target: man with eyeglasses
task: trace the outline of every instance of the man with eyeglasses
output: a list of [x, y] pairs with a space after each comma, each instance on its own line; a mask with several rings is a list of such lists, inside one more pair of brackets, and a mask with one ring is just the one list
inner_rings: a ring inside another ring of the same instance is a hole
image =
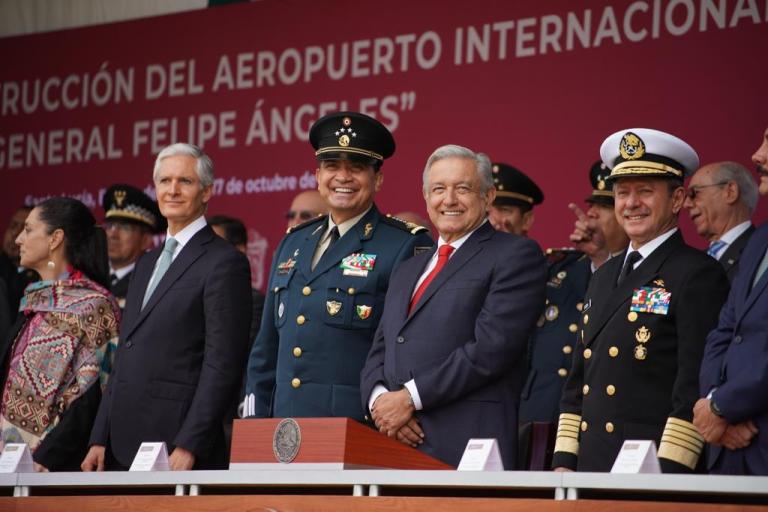
[[757, 204], [758, 194], [757, 185], [746, 168], [736, 162], [720, 162], [706, 165], [697, 170], [690, 181], [683, 207], [687, 209], [699, 235], [709, 242], [708, 254], [721, 262], [726, 272], [731, 283], [736, 274], [739, 257], [755, 229], [750, 220]]
[[290, 229], [311, 219], [328, 213], [328, 207], [318, 190], [307, 190], [296, 195], [293, 200], [290, 209], [286, 214], [287, 224], [287, 229]]
[[105, 213], [104, 227], [107, 237], [111, 282], [110, 290], [117, 299], [120, 307], [124, 308], [130, 279], [138, 258], [152, 246], [152, 235], [165, 229], [157, 204], [138, 188], [124, 184], [114, 184], [105, 192], [102, 202]]
[[[768, 336], [768, 250], [768, 224], [764, 224], [756, 230], [742, 253], [739, 268], [726, 303], [721, 312], [717, 327], [709, 334], [699, 377], [701, 398], [694, 407], [694, 423], [705, 440], [709, 443], [708, 468], [711, 474], [768, 475]], [[752, 157], [760, 179], [758, 190], [761, 196], [768, 196], [768, 128], [764, 133], [761, 145]]]

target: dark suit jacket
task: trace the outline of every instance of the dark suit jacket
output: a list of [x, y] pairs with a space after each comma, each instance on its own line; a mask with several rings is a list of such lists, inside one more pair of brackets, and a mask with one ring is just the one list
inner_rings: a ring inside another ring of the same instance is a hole
[[118, 463], [129, 466], [141, 442], [166, 442], [171, 450], [177, 445], [195, 453], [195, 468], [225, 467], [226, 461], [222, 423], [227, 408], [240, 383], [242, 365], [246, 354], [251, 316], [250, 270], [246, 257], [206, 226], [192, 237], [174, 260], [145, 307], [141, 309], [144, 294], [162, 246], [144, 255], [138, 261], [130, 284], [113, 374], [110, 379], [91, 434], [90, 444], [108, 445]]
[[728, 280], [732, 283], [737, 272], [740, 257], [750, 238], [755, 230], [755, 226], [751, 226], [743, 233], [731, 244], [728, 247], [719, 260], [723, 266], [727, 274]]
[[[654, 440], [658, 447], [659, 460], [664, 472], [691, 472], [698, 462], [703, 442], [692, 423], [692, 408], [698, 397], [698, 374], [707, 334], [715, 324], [715, 319], [728, 293], [728, 282], [722, 267], [712, 258], [686, 244], [678, 231], [656, 248], [621, 284], [615, 285], [627, 252], [609, 260], [594, 273], [587, 291], [580, 330], [582, 337], [563, 395], [553, 466], [562, 466], [583, 471], [609, 471], [625, 439]], [[668, 310], [658, 309], [653, 312], [637, 311], [639, 305], [668, 293]], [[638, 306], [633, 307], [633, 295], [638, 295]]]
[[449, 464], [457, 466], [469, 438], [494, 438], [498, 439], [505, 468], [515, 468], [517, 437], [517, 416], [520, 393], [525, 374], [527, 341], [533, 330], [543, 302], [546, 274], [545, 260], [539, 247], [531, 240], [495, 231], [487, 221], [465, 241], [431, 283], [409, 316], [408, 309], [414, 287], [436, 249], [417, 256], [400, 264], [392, 275], [381, 322], [361, 375], [361, 398], [365, 408], [375, 385], [382, 384], [392, 391], [400, 389], [406, 381], [414, 379], [424, 409], [415, 414], [425, 433], [424, 443], [418, 449]]
[[729, 423], [736, 423], [753, 420], [759, 431], [748, 447], [735, 451], [716, 448], [711, 451], [710, 466], [715, 472], [768, 475], [768, 271], [752, 288], [752, 283], [757, 269], [768, 248], [768, 223], [755, 231], [749, 243], [742, 253], [738, 272], [727, 301], [720, 314], [718, 326], [709, 334], [700, 375], [700, 393], [705, 396], [716, 387], [712, 397]]

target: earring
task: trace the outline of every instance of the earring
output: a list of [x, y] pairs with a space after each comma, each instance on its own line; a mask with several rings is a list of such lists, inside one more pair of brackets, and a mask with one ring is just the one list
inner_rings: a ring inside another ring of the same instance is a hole
[[49, 247], [49, 259], [47, 263], [47, 267], [50, 269], [51, 269], [55, 268], [56, 264], [55, 263], [52, 259], [51, 254], [51, 250]]

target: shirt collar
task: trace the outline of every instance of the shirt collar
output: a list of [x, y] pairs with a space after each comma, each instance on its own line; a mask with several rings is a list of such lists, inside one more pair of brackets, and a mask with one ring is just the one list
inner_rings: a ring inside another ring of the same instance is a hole
[[[471, 231], [460, 238], [450, 243], [454, 250], [452, 254], [456, 252], [465, 241], [478, 229], [482, 226], [488, 221], [487, 216], [481, 224]], [[437, 249], [439, 250], [440, 247], [447, 244], [441, 236], [438, 240], [438, 244]]]
[[[188, 243], [195, 234], [206, 226], [207, 222], [203, 214], [196, 219], [174, 235], [172, 236], [178, 241], [178, 245], [175, 251], [175, 255]], [[166, 238], [171, 236], [169, 232], [166, 233]]]
[[732, 244], [735, 240], [745, 232], [751, 225], [751, 220], [746, 221], [737, 225], [726, 232], [718, 239], [724, 242], [728, 245]]
[[[661, 235], [653, 239], [642, 246], [638, 249], [636, 249], [642, 257], [635, 266], [636, 267], [639, 263], [645, 259], [656, 249], [675, 233], [679, 230], [676, 226]], [[635, 250], [630, 243], [625, 256], [624, 262], [626, 262], [629, 254]]]
[[126, 266], [122, 267], [118, 269], [114, 269], [110, 264], [110, 274], [114, 274], [118, 281], [124, 277], [134, 269], [136, 263], [135, 261], [130, 264]]
[[324, 235], [323, 239], [327, 238], [334, 226], [338, 227], [339, 235], [340, 238], [344, 236], [350, 229], [356, 225], [358, 221], [364, 217], [371, 209], [372, 205], [365, 210], [365, 211], [358, 215], [339, 224], [334, 223], [330, 214], [328, 216], [328, 226]]

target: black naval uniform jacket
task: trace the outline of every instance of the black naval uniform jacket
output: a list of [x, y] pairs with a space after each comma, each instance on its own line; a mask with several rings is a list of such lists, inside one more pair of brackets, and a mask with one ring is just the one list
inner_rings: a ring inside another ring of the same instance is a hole
[[133, 270], [130, 271], [120, 279], [110, 286], [110, 292], [114, 295], [117, 300], [121, 310], [124, 310], [129, 285]]
[[548, 260], [548, 278], [546, 288], [546, 301], [537, 324], [537, 329], [530, 340], [528, 350], [529, 358], [526, 382], [522, 392], [519, 419], [521, 424], [532, 422], [557, 423], [560, 400], [565, 382], [572, 364], [572, 357], [578, 338], [579, 325], [584, 298], [591, 274], [591, 261], [583, 252], [572, 249], [548, 249], [546, 253]]
[[[729, 284], [721, 265], [704, 253], [685, 244], [681, 233], [677, 231], [652, 252], [620, 285], [616, 284], [626, 253], [611, 259], [594, 273], [587, 292], [580, 329], [581, 340], [562, 398], [553, 465], [586, 471], [610, 471], [624, 440], [655, 440], [660, 464], [663, 472], [686, 472], [695, 470], [704, 442], [692, 423], [692, 408], [698, 397], [698, 375], [707, 333], [716, 325], [719, 311], [727, 296]], [[661, 297], [655, 312], [631, 311], [643, 308], [644, 299], [633, 301], [633, 296], [640, 298], [644, 291], [647, 296]]]

